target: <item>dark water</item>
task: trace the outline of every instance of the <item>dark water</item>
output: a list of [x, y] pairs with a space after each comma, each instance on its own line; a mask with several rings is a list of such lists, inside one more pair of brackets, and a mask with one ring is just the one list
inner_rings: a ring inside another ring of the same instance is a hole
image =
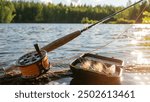
[[[150, 35], [150, 25], [125, 25], [121, 24], [117, 25], [107, 24], [99, 24], [89, 30], [86, 31], [81, 35], [72, 41], [65, 45], [53, 51], [48, 53], [49, 58], [51, 62], [56, 63], [62, 67], [66, 67], [73, 59], [74, 61], [74, 56], [78, 56], [84, 53], [89, 52], [96, 53], [107, 56], [114, 57], [121, 59], [125, 61], [125, 64], [149, 64], [150, 62], [150, 46], [137, 46], [136, 44], [140, 42], [145, 43], [145, 42], [149, 43], [149, 40], [144, 40], [143, 37], [149, 35]], [[89, 25], [81, 24], [0, 24], [0, 67], [6, 67], [12, 65], [10, 64], [15, 64], [15, 61], [21, 56], [26, 53], [34, 50], [33, 44], [37, 42], [39, 45], [41, 47], [63, 36], [73, 32], [77, 30], [80, 30]], [[111, 42], [110, 44], [104, 47], [104, 45], [109, 44], [107, 43]], [[97, 51], [92, 51], [95, 50]], [[69, 58], [71, 59], [66, 59]]]

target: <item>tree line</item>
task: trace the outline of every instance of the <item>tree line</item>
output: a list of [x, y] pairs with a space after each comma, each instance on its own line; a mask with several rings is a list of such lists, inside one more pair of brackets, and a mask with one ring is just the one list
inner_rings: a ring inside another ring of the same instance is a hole
[[[14, 1], [0, 0], [0, 22], [3, 23], [48, 23], [82, 23], [90, 21], [96, 21], [101, 19], [107, 16], [124, 8], [123, 6], [115, 7], [117, 6], [107, 5], [98, 5], [94, 7], [90, 6], [84, 5], [75, 6], [72, 4], [69, 6], [61, 4], [53, 4], [49, 3], [47, 4], [36, 2], [15, 1]], [[146, 5], [146, 1], [142, 3], [137, 5], [125, 11], [114, 17], [105, 23], [135, 23], [135, 20], [139, 15], [143, 9]], [[140, 23], [145, 21], [142, 20], [146, 20], [149, 19], [149, 15], [150, 9], [146, 8], [145, 12], [142, 14], [136, 23]], [[127, 4], [128, 5], [132, 4], [130, 0], [129, 0]]]

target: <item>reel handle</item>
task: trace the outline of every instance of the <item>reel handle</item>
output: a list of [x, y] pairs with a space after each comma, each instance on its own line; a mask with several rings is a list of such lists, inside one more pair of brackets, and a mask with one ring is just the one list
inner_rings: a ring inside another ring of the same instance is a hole
[[38, 44], [34, 44], [34, 46], [39, 55], [42, 56], [42, 54], [39, 48]]

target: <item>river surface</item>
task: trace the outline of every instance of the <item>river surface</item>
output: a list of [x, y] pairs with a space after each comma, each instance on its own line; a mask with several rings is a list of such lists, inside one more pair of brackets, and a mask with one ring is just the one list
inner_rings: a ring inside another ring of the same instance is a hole
[[[70, 62], [74, 60], [76, 56], [80, 56], [81, 54], [90, 52], [95, 53], [106, 56], [118, 58], [122, 60], [124, 60], [125, 64], [131, 65], [136, 64], [149, 64], [150, 62], [150, 46], [138, 45], [140, 43], [149, 43], [149, 40], [145, 40], [144, 37], [150, 35], [150, 25], [143, 25], [138, 24], [134, 25], [122, 24], [99, 24], [88, 30], [84, 32], [78, 37], [67, 44], [63, 46], [48, 53], [49, 58], [50, 62], [57, 64], [57, 70], [58, 66], [64, 67], [67, 67]], [[16, 63], [16, 60], [20, 57], [28, 52], [33, 51], [35, 50], [33, 44], [38, 43], [40, 47], [42, 47], [51, 42], [63, 36], [78, 30], [82, 30], [84, 28], [88, 26], [88, 24], [0, 24], [0, 67], [4, 67], [4, 68]]]
[[[136, 25], [120, 24], [99, 24], [88, 30], [84, 32], [79, 36], [70, 42], [63, 46], [48, 53], [49, 60], [53, 66], [50, 70], [58, 70], [64, 68], [69, 68], [69, 64], [78, 57], [84, 53], [94, 53], [99, 54], [104, 56], [113, 57], [123, 60], [125, 63], [125, 65], [144, 64], [150, 64], [150, 25], [134, 24]], [[0, 68], [6, 68], [12, 65], [12, 64], [16, 64], [16, 60], [23, 55], [27, 53], [35, 50], [33, 44], [38, 43], [40, 47], [42, 47], [55, 40], [73, 32], [79, 30], [81, 30], [90, 25], [86, 24], [0, 24]], [[125, 80], [122, 81], [122, 84], [150, 84], [149, 74], [144, 76], [143, 75], [136, 75], [133, 73], [128, 75], [128, 73], [124, 75]], [[70, 84], [72, 78], [70, 77], [65, 78], [47, 83], [46, 84], [54, 85], [65, 84]], [[134, 79], [131, 82], [130, 79]]]

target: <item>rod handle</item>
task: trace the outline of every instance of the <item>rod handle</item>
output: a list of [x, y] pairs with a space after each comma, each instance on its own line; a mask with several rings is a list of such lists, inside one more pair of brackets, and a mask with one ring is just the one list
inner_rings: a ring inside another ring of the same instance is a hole
[[49, 52], [65, 44], [74, 39], [81, 34], [81, 31], [76, 31], [74, 32], [69, 34], [56, 40], [41, 48], [42, 49], [48, 52]]

